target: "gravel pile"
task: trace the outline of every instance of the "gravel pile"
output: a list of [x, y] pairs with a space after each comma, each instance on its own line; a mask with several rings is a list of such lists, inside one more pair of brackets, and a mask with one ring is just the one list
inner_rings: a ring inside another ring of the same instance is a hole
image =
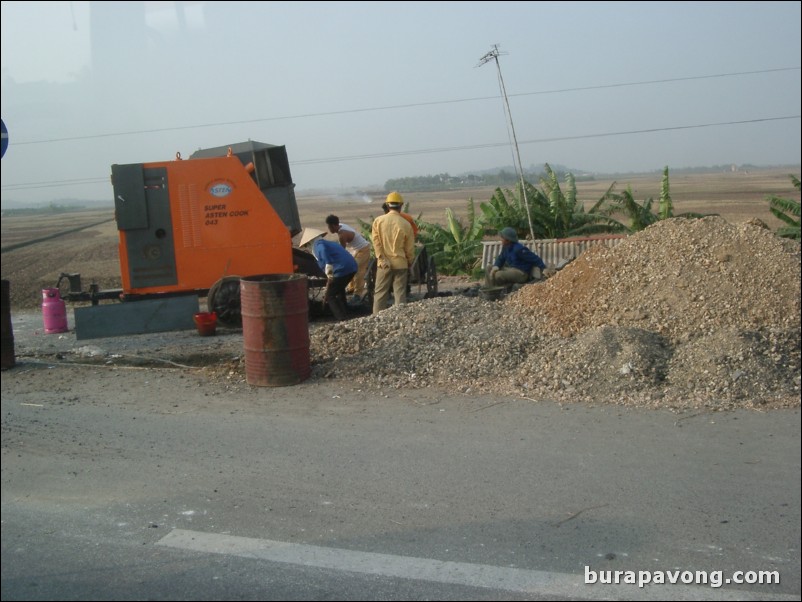
[[492, 393], [566, 402], [582, 401], [680, 409], [703, 408], [710, 409], [788, 407], [800, 404], [800, 243], [780, 239], [757, 224], [733, 225], [719, 217], [696, 220], [673, 219], [659, 222], [613, 248], [593, 248], [543, 283], [532, 284], [496, 303], [466, 296], [443, 297], [411, 303], [344, 323], [319, 325], [310, 333], [314, 376], [346, 378], [364, 387], [444, 387], [454, 391]]
[[626, 325], [660, 333], [675, 343], [704, 335], [712, 335], [724, 327], [747, 329], [800, 327], [800, 243], [778, 238], [766, 229], [749, 224], [733, 225], [717, 216], [696, 220], [679, 218], [660, 222], [627, 239], [614, 248], [596, 247], [585, 253], [544, 286], [527, 287], [509, 301], [516, 309], [534, 315], [542, 332], [571, 335], [604, 325]]

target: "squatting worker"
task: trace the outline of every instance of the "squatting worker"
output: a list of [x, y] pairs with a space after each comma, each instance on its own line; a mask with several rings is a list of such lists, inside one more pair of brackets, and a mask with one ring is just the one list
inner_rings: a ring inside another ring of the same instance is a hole
[[330, 233], [337, 234], [340, 243], [354, 258], [357, 264], [357, 271], [353, 279], [346, 288], [346, 292], [355, 295], [354, 301], [359, 303], [366, 293], [365, 276], [371, 255], [371, 246], [364, 236], [348, 225], [341, 222], [337, 215], [330, 215], [325, 219]]
[[526, 283], [529, 279], [533, 268], [545, 269], [545, 264], [539, 256], [519, 242], [518, 237], [514, 229], [510, 227], [506, 227], [499, 232], [502, 243], [502, 249], [486, 276], [486, 286], [504, 286], [519, 283]]
[[411, 224], [399, 213], [404, 201], [398, 192], [391, 192], [387, 198], [388, 213], [376, 218], [372, 225], [371, 235], [376, 259], [377, 270], [374, 291], [373, 314], [387, 308], [390, 288], [392, 285], [395, 304], [399, 305], [406, 302], [409, 270], [414, 260], [414, 234]]
[[326, 273], [327, 281], [324, 299], [328, 304], [336, 320], [342, 321], [347, 319], [347, 300], [345, 290], [357, 271], [357, 264], [354, 258], [338, 243], [324, 239], [326, 232], [311, 228], [305, 228], [300, 239], [299, 247], [303, 248], [311, 244], [312, 252], [321, 268]]

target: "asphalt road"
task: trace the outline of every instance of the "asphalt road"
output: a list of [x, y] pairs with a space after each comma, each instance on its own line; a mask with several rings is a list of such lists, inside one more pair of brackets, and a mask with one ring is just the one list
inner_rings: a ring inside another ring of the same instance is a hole
[[[361, 390], [343, 381], [312, 380], [290, 387], [236, 387], [196, 370], [73, 364], [26, 356], [2, 376], [2, 600], [268, 600], [737, 599], [800, 599], [800, 409], [750, 412], [676, 414], [659, 410], [460, 395], [438, 390]], [[57, 335], [30, 339], [16, 320], [20, 349], [27, 354], [34, 339], [55, 349], [82, 344]], [[620, 579], [676, 578], [677, 585], [599, 584], [614, 576]], [[734, 583], [742, 571], [747, 578], [780, 576], [780, 585]]]

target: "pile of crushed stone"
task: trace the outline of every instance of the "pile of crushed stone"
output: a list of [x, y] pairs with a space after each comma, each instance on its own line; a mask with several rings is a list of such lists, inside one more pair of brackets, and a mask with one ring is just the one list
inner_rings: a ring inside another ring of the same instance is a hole
[[542, 283], [528, 285], [498, 302], [460, 296], [435, 298], [390, 308], [378, 314], [341, 323], [320, 325], [310, 334], [314, 376], [346, 378], [365, 387], [443, 387], [452, 391], [521, 396], [536, 400], [607, 403], [676, 409], [706, 408], [713, 409], [794, 407], [800, 405], [800, 243], [778, 238], [768, 230], [752, 224], [733, 225], [716, 216], [697, 220], [677, 219], [661, 221], [612, 248], [595, 247]]

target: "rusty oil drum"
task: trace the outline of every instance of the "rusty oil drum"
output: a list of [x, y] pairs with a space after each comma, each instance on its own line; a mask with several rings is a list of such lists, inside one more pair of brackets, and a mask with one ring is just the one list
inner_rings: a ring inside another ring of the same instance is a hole
[[240, 298], [247, 384], [258, 386], [284, 386], [297, 384], [307, 379], [311, 375], [310, 344], [308, 321], [308, 281], [305, 274], [272, 274], [246, 277], [240, 279]]
[[2, 369], [7, 369], [15, 366], [15, 357], [13, 333], [10, 312], [10, 281], [3, 279], [2, 282]]

